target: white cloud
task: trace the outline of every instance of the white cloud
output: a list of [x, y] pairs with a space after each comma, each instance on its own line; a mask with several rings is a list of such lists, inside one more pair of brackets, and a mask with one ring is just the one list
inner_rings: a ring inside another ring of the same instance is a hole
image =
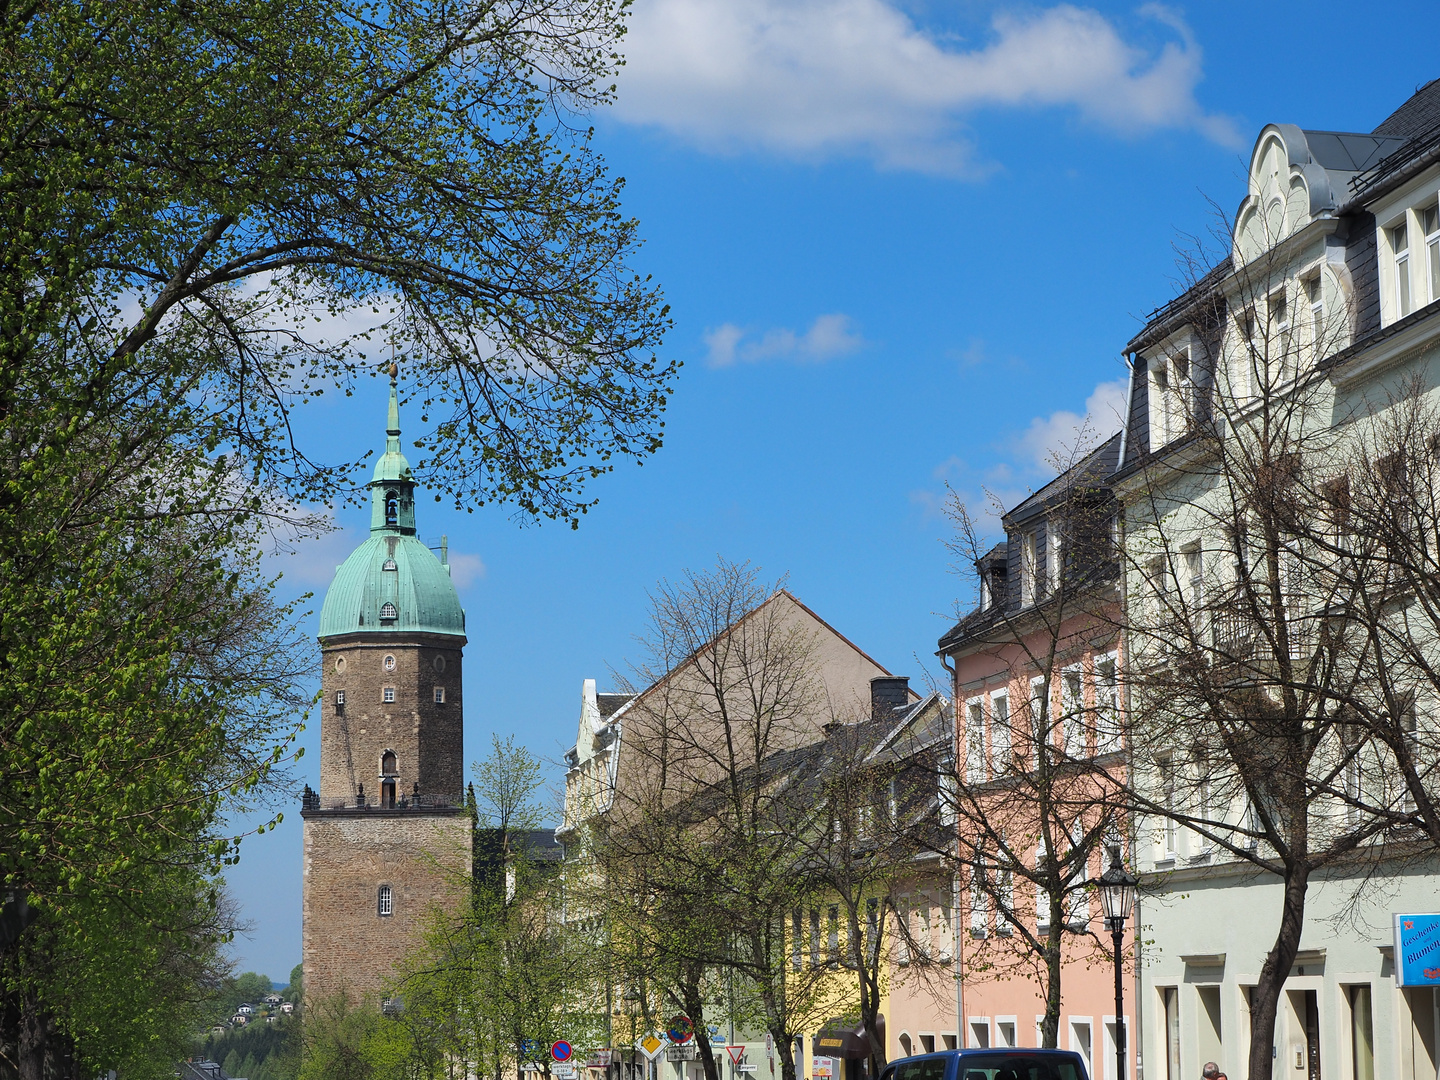
[[854, 328], [850, 316], [835, 313], [818, 316], [806, 332], [798, 334], [790, 328], [772, 328], [758, 334], [729, 322], [705, 331], [703, 338], [709, 351], [708, 362], [713, 367], [730, 366], [737, 362], [755, 362], [778, 359], [820, 362], [855, 352], [864, 344], [864, 340]]
[[1073, 463], [1077, 456], [1116, 432], [1122, 427], [1127, 385], [1124, 380], [1099, 383], [1086, 401], [1084, 415], [1068, 410], [1059, 410], [1046, 417], [1036, 417], [1017, 439], [1018, 449], [1027, 464], [1043, 473], [1054, 473]]
[[478, 555], [452, 551], [448, 554], [451, 578], [457, 589], [464, 590], [477, 580], [485, 577], [487, 569], [484, 563]]
[[1202, 76], [1202, 51], [1179, 16], [1156, 3], [1140, 8], [1141, 15], [1175, 35], [1155, 52], [1128, 43], [1112, 23], [1095, 11], [1065, 4], [1023, 15], [996, 14], [988, 43], [959, 49], [918, 25], [890, 0], [636, 0], [625, 42], [627, 63], [620, 76], [617, 115], [632, 123], [655, 125], [712, 150], [757, 146], [791, 155], [866, 153], [886, 166], [952, 173], [979, 172], [971, 148], [958, 130], [966, 115], [981, 108], [1064, 107], [1105, 128], [1126, 134], [1176, 127], [1193, 129], [1224, 143], [1237, 141], [1229, 120], [1205, 113], [1193, 94]]

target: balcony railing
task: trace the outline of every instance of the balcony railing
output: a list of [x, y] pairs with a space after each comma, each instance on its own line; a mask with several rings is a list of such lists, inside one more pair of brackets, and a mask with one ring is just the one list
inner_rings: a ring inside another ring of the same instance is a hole
[[320, 795], [307, 785], [302, 795], [302, 811], [326, 810], [337, 811], [376, 810], [425, 810], [455, 808], [464, 805], [463, 797], [449, 794], [437, 794], [414, 791], [391, 798], [387, 795], [369, 796], [362, 789], [353, 797], [346, 799], [321, 799]]

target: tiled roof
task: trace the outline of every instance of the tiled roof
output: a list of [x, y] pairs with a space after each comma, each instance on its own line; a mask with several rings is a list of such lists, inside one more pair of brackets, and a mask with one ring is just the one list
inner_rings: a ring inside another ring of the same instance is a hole
[[1423, 134], [1440, 125], [1440, 79], [1435, 79], [1423, 85], [1404, 103], [1374, 129], [1373, 134], [1385, 136], [1400, 136], [1408, 139]]

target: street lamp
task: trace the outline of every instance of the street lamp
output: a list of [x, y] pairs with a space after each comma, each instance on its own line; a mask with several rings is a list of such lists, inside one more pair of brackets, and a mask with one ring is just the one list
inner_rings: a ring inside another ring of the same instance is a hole
[[1122, 975], [1122, 941], [1125, 922], [1134, 907], [1138, 879], [1126, 872], [1121, 863], [1120, 851], [1117, 846], [1112, 852], [1112, 864], [1101, 876], [1092, 882], [1098, 889], [1107, 926], [1112, 935], [1114, 958], [1117, 1080], [1124, 1080], [1126, 1040], [1124, 1021]]

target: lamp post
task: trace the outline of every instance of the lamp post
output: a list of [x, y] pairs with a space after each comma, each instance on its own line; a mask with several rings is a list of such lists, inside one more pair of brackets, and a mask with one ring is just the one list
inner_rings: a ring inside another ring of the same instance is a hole
[[1098, 888], [1107, 926], [1112, 936], [1114, 958], [1117, 1080], [1125, 1080], [1126, 1033], [1124, 1023], [1122, 969], [1122, 941], [1125, 922], [1134, 907], [1138, 879], [1126, 872], [1121, 863], [1119, 847], [1113, 849], [1111, 866], [1093, 882]]

